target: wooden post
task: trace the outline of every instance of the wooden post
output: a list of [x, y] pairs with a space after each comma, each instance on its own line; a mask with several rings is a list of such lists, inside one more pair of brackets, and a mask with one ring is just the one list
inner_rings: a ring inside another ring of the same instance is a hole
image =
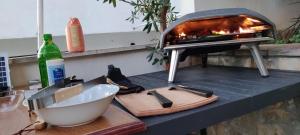
[[43, 42], [44, 26], [44, 17], [43, 13], [44, 15], [43, 6], [43, 0], [37, 0], [37, 49], [38, 51]]

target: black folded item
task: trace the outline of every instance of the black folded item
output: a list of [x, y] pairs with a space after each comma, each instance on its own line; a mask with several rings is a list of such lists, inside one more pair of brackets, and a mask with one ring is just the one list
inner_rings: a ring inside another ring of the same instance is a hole
[[132, 83], [127, 77], [122, 74], [120, 69], [115, 67], [112, 65], [108, 65], [107, 83], [116, 85], [120, 87], [120, 89], [118, 93], [116, 94], [122, 94], [137, 93], [142, 91], [145, 90], [143, 87]]
[[69, 87], [74, 86], [80, 83], [84, 83], [84, 80], [82, 79], [77, 79], [75, 75], [73, 75], [73, 76], [65, 78], [56, 82], [55, 85], [60, 88]]
[[6, 86], [0, 86], [0, 92], [3, 91], [7, 91], [8, 89], [8, 87]]
[[0, 86], [0, 97], [3, 97], [7, 95], [6, 91], [8, 91], [9, 90], [7, 86]]

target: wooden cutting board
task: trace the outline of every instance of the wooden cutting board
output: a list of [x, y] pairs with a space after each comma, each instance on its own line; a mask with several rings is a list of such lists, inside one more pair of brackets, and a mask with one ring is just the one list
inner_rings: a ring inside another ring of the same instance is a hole
[[116, 100], [126, 108], [133, 114], [136, 116], [140, 117], [145, 116], [151, 116], [156, 115], [167, 114], [181, 111], [195, 108], [208, 104], [217, 100], [219, 98], [218, 97], [214, 95], [208, 98], [204, 97], [188, 92], [181, 90], [168, 90], [169, 87], [166, 87], [162, 88], [152, 89], [152, 90], [156, 90], [158, 93], [171, 100], [173, 103], [172, 107], [168, 108], [163, 108], [156, 98], [153, 96], [146, 93], [151, 90], [148, 90], [139, 93], [135, 93], [124, 95], [118, 95], [116, 96]]
[[[80, 126], [64, 128], [62, 127], [50, 126], [46, 129], [41, 131], [33, 131], [28, 134], [35, 135], [81, 135], [85, 134], [110, 135], [125, 135], [132, 134], [144, 131], [146, 128], [144, 123], [126, 112], [115, 106], [111, 105], [108, 109], [103, 115], [93, 122], [89, 124]], [[0, 135], [10, 135], [17, 132], [21, 129], [30, 124], [33, 119], [31, 120], [28, 115], [27, 108], [23, 106], [12, 112], [0, 113]]]

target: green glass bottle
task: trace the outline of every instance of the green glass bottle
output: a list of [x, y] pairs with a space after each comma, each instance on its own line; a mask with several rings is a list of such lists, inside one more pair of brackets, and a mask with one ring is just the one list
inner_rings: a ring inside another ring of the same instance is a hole
[[42, 86], [43, 88], [54, 84], [58, 81], [65, 78], [64, 60], [63, 60], [61, 52], [57, 46], [53, 43], [51, 34], [44, 34], [44, 41], [43, 45], [39, 48], [38, 55], [38, 60], [40, 75]]

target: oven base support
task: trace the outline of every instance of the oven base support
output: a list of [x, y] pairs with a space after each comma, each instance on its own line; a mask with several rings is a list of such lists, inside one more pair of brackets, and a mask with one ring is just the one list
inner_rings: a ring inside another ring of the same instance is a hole
[[172, 52], [171, 56], [171, 60], [169, 72], [168, 82], [171, 83], [173, 82], [176, 74], [176, 70], [178, 65], [178, 60], [180, 52], [181, 51], [177, 49], [173, 49]]
[[269, 75], [268, 71], [265, 65], [264, 65], [262, 57], [259, 51], [259, 47], [258, 44], [248, 44], [250, 45], [245, 45], [249, 47], [253, 58], [262, 77], [268, 77]]
[[[263, 62], [262, 57], [259, 51], [259, 47], [258, 44], [253, 44], [254, 43], [250, 44], [245, 44], [250, 50], [253, 58], [262, 77], [268, 77], [269, 75], [268, 71]], [[168, 82], [171, 83], [173, 83], [175, 78], [177, 66], [178, 66], [178, 61], [181, 50], [182, 49], [172, 49], [171, 60], [169, 72]]]

